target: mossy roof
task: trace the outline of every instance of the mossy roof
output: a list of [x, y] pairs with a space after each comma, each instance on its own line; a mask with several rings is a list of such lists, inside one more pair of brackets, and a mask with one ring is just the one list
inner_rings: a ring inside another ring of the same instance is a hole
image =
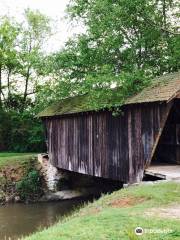
[[151, 102], [164, 101], [168, 101], [176, 96], [177, 94], [180, 90], [180, 72], [178, 72], [171, 74], [167, 74], [158, 78], [155, 78], [150, 86], [144, 89], [139, 93], [134, 96], [130, 97], [132, 98], [127, 99], [126, 104], [144, 103]]
[[[158, 102], [165, 101], [169, 101], [177, 96], [177, 95], [180, 91], [180, 72], [178, 72], [171, 74], [167, 74], [158, 78], [155, 78], [150, 85], [150, 86], [144, 89], [139, 93], [129, 98], [125, 101], [124, 105], [142, 103]], [[38, 114], [38, 117], [46, 117], [62, 115], [69, 114], [84, 112], [86, 112], [96, 110], [93, 106], [89, 105], [89, 101], [90, 101], [88, 93], [84, 95], [68, 98], [64, 99], [54, 104], [47, 108], [43, 111]], [[118, 99], [113, 97], [112, 102], [112, 108], [113, 106], [114, 105], [118, 106]], [[107, 100], [103, 99], [102, 105], [103, 106], [108, 103], [109, 106], [109, 102], [104, 102]], [[99, 106], [99, 110], [103, 108], [100, 103]], [[121, 105], [121, 101], [119, 98], [119, 105]]]

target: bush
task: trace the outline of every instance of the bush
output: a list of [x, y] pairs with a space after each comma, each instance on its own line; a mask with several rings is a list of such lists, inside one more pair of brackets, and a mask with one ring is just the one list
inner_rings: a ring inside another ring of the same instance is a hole
[[10, 117], [8, 113], [4, 111], [0, 111], [0, 151], [6, 151], [8, 147], [9, 142], [11, 133], [10, 134], [11, 130], [11, 124], [12, 126], [11, 122]]
[[16, 189], [18, 193], [19, 194], [21, 199], [24, 201], [28, 200], [32, 201], [37, 199], [41, 196], [43, 192], [41, 186], [41, 178], [38, 171], [36, 170], [32, 170], [20, 181], [16, 184]]
[[41, 121], [36, 118], [33, 114], [28, 111], [21, 113], [12, 110], [7, 112], [4, 111], [0, 112], [0, 151], [4, 151], [25, 152], [41, 152], [45, 151], [44, 131], [43, 128]]

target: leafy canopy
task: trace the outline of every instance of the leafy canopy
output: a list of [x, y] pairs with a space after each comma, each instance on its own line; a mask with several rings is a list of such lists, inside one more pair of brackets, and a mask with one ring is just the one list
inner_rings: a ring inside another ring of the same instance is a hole
[[40, 69], [45, 56], [45, 52], [44, 50], [46, 42], [51, 33], [50, 22], [49, 18], [38, 11], [34, 11], [27, 9], [24, 14], [24, 21], [21, 23], [16, 22], [13, 18], [6, 16], [0, 17], [0, 120], [0, 151], [40, 151], [44, 149], [43, 138], [43, 130], [40, 121], [34, 118], [35, 114], [34, 110], [36, 87], [40, 82]]
[[[165, 73], [176, 72], [179, 68], [180, 37], [178, 31], [178, 19], [179, 1], [175, 0], [82, 0], [71, 0], [68, 9], [68, 15], [72, 23], [82, 24], [87, 33], [77, 35], [68, 41], [64, 49], [48, 58], [46, 70], [55, 81], [48, 83], [47, 88], [48, 100], [51, 101], [72, 95], [88, 93], [92, 95], [92, 100], [89, 104], [94, 105], [98, 107], [98, 100], [104, 98], [111, 97], [109, 88], [116, 87], [121, 87], [121, 93], [116, 92], [122, 103], [126, 97], [139, 91], [149, 83], [148, 79], [152, 79], [152, 77], [161, 75]], [[42, 96], [40, 90], [39, 100]], [[45, 87], [42, 92], [46, 95], [44, 91]]]

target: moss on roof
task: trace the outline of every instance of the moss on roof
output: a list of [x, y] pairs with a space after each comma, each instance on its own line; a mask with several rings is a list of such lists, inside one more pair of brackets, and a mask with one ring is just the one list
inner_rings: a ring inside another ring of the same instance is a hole
[[88, 98], [88, 94], [85, 95], [77, 96], [69, 98], [64, 99], [56, 103], [45, 109], [45, 110], [38, 114], [39, 117], [49, 116], [58, 115], [70, 114], [75, 113], [89, 111], [94, 110], [89, 107], [88, 106], [87, 102], [89, 101]]
[[[124, 105], [130, 104], [143, 103], [162, 101], [167, 101], [176, 96], [180, 89], [180, 71], [172, 74], [167, 74], [158, 78], [152, 79], [151, 85], [143, 90], [139, 93], [129, 98], [125, 101]], [[84, 94], [86, 95], [77, 96], [69, 98], [64, 99], [54, 104], [47, 108], [43, 111], [38, 114], [38, 117], [46, 117], [62, 115], [69, 114], [84, 112], [90, 111], [97, 110], [96, 108], [89, 104], [91, 100], [89, 94]], [[111, 106], [116, 106], [121, 105], [122, 101], [118, 96], [117, 94], [111, 94]], [[98, 109], [102, 109], [106, 105], [110, 106], [110, 99], [105, 98], [99, 100]]]
[[167, 101], [174, 97], [180, 90], [180, 72], [178, 72], [171, 74], [167, 74], [158, 78], [153, 79], [150, 86], [144, 89], [139, 93], [134, 96], [133, 96], [126, 100], [126, 104], [144, 103], [147, 102]]

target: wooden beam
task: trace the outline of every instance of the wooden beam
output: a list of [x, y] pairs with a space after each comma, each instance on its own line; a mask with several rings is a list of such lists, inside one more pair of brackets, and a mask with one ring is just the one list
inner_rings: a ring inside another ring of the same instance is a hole
[[177, 91], [177, 92], [170, 97], [167, 101], [168, 103], [172, 101], [172, 100], [176, 98], [180, 98], [180, 90]]

